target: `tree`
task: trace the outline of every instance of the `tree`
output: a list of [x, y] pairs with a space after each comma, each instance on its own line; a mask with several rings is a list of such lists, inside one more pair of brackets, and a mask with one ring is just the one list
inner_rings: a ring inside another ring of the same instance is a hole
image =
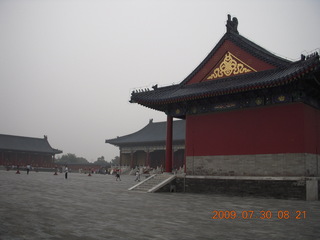
[[69, 154], [65, 154], [61, 156], [62, 157], [56, 159], [56, 163], [61, 164], [85, 164], [89, 163], [86, 159], [82, 157], [78, 157], [74, 154], [68, 153]]
[[104, 157], [105, 156], [100, 156], [102, 157], [98, 157], [96, 161], [93, 163], [101, 166], [104, 166], [108, 168], [109, 166], [110, 168], [110, 163], [105, 160]]
[[119, 166], [120, 164], [120, 157], [119, 156], [115, 156], [111, 161], [111, 165], [114, 165]]

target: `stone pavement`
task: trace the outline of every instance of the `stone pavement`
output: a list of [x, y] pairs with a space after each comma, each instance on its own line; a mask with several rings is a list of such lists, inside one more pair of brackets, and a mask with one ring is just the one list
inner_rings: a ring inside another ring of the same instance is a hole
[[[143, 193], [126, 190], [134, 184], [134, 176], [123, 175], [121, 183], [116, 181], [114, 176], [94, 174], [90, 177], [84, 174], [74, 173], [69, 173], [69, 178], [65, 180], [63, 174], [54, 177], [53, 173], [36, 172], [31, 171], [28, 176], [23, 170], [19, 176], [13, 171], [0, 171], [0, 239], [84, 239], [88, 240], [95, 239], [320, 239], [320, 201], [310, 202], [295, 200], [286, 200], [240, 197], [230, 197], [214, 195], [177, 193]], [[211, 218], [219, 215], [212, 211], [221, 211], [219, 220]], [[232, 210], [232, 214], [237, 213], [236, 218], [225, 219], [229, 216]], [[283, 211], [291, 211], [289, 216]]]

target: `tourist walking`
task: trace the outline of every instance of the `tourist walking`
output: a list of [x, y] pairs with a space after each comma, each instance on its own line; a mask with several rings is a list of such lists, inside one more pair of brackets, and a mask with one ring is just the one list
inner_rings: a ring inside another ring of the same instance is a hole
[[136, 172], [136, 177], [135, 181], [141, 182], [140, 181], [140, 171], [139, 168]]
[[28, 175], [31, 168], [32, 167], [28, 164], [26, 168], [27, 172], [27, 176]]
[[116, 180], [117, 182], [119, 178], [119, 181], [121, 181], [119, 169], [116, 173]]
[[68, 177], [68, 166], [66, 164], [65, 169], [65, 179], [69, 178]]
[[17, 165], [17, 169], [16, 174], [20, 174], [19, 167], [19, 165]]

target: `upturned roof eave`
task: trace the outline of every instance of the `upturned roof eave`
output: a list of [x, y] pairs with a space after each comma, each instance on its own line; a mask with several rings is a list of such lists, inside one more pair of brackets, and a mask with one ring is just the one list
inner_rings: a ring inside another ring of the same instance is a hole
[[[166, 122], [158, 122], [154, 123], [150, 120], [149, 124], [137, 131], [133, 133], [123, 136], [111, 139], [104, 140], [105, 142], [116, 146], [133, 145], [149, 144], [164, 143], [166, 139]], [[174, 121], [173, 124], [174, 124], [173, 141], [176, 142], [184, 141], [185, 136], [182, 132], [185, 127], [185, 122], [181, 121]]]
[[39, 138], [20, 136], [10, 135], [4, 134], [0, 134], [0, 150], [3, 151], [12, 151], [30, 153], [37, 154], [35, 153], [46, 154], [50, 154], [52, 155], [62, 153], [62, 151], [57, 149], [52, 148], [48, 141], [46, 136], [43, 138]]
[[55, 149], [54, 149], [51, 151], [46, 151], [33, 149], [33, 150], [28, 149], [10, 148], [0, 148], [0, 151], [11, 152], [16, 152], [27, 153], [38, 154], [40, 153], [53, 155], [51, 154], [58, 154], [63, 153], [63, 151]]
[[[319, 59], [310, 65], [305, 66], [300, 69], [273, 79], [263, 82], [256, 82], [252, 76], [252, 82], [234, 87], [235, 86], [230, 85], [230, 87], [219, 89], [208, 90], [200, 93], [188, 94], [176, 97], [170, 97], [161, 99], [157, 98], [151, 99], [135, 99], [134, 103], [135, 102], [141, 105], [149, 107], [156, 105], [163, 105], [181, 102], [186, 101], [190, 101], [210, 97], [221, 96], [229, 94], [245, 92], [249, 91], [269, 88], [288, 84], [293, 81], [296, 81], [315, 68], [319, 67]], [[258, 75], [262, 74], [266, 75], [270, 72], [276, 75], [278, 70], [280, 72], [286, 69], [270, 69], [272, 70], [261, 71], [263, 72], [251, 73], [245, 75], [247, 76]], [[194, 87], [196, 88], [200, 85], [208, 85], [216, 83], [208, 80], [208, 82], [196, 83], [191, 85], [187, 85], [188, 89]], [[238, 74], [237, 76], [216, 80], [213, 81], [222, 81], [229, 80], [233, 78], [238, 78], [239, 76]], [[185, 86], [180, 86], [178, 90], [183, 88]], [[154, 109], [154, 107], [150, 107]]]
[[[105, 142], [111, 144], [118, 147], [122, 147], [137, 146], [145, 145], [146, 146], [160, 146], [165, 145], [166, 141], [164, 140], [160, 140], [156, 141], [150, 141], [132, 142], [124, 142], [118, 143], [112, 142], [114, 143], [109, 142]], [[172, 143], [185, 143], [185, 139], [176, 139], [172, 141], [174, 142]]]

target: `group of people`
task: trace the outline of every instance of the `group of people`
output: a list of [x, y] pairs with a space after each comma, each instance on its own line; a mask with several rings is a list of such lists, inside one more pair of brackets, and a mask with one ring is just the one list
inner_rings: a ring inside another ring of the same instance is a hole
[[[140, 171], [138, 168], [135, 175], [136, 175], [135, 181], [141, 182], [140, 181]], [[64, 171], [65, 175], [65, 179], [69, 178], [68, 177], [68, 175], [69, 169], [67, 165], [65, 165]], [[120, 174], [120, 170], [117, 170], [116, 173], [115, 178], [116, 176], [116, 181], [121, 181]], [[29, 173], [31, 169], [31, 165], [28, 164], [26, 167], [27, 174], [29, 174]], [[57, 166], [55, 169], [55, 175], [57, 175]]]
[[[138, 169], [135, 174], [136, 176], [135, 181], [141, 182], [140, 181], [140, 170]], [[120, 170], [117, 170], [116, 173], [115, 178], [116, 176], [116, 181], [119, 181], [117, 180], [121, 181], [120, 174]]]
[[[28, 163], [26, 167], [27, 175], [28, 175], [31, 169], [31, 165], [29, 164]], [[16, 170], [17, 168], [16, 174], [20, 174], [20, 168], [18, 164], [16, 167]], [[9, 169], [11, 168], [7, 167], [7, 171], [9, 171]], [[12, 169], [14, 169], [14, 166], [12, 166]]]
[[[140, 171], [138, 168], [135, 174], [136, 176], [135, 181], [141, 182], [140, 181], [140, 174], [141, 176]], [[120, 170], [117, 170], [116, 173], [115, 178], [116, 176], [116, 181], [119, 181], [117, 180], [121, 181], [120, 174]]]

